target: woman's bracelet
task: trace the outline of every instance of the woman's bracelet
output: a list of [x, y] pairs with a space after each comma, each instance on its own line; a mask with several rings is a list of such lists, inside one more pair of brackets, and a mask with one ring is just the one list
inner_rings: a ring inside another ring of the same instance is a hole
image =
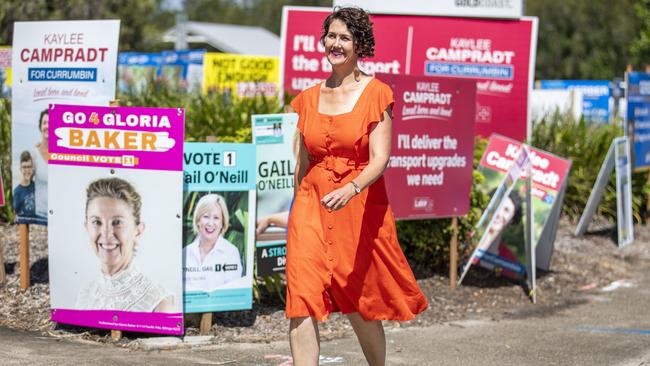
[[360, 187], [357, 183], [352, 180], [349, 182], [353, 185], [355, 192], [355, 194], [359, 194], [361, 192], [361, 188]]

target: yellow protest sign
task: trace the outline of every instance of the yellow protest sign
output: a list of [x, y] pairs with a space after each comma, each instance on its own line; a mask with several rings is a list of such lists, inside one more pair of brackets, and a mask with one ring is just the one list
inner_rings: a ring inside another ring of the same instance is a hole
[[236, 98], [260, 96], [271, 97], [277, 96], [279, 88], [279, 61], [278, 57], [244, 55], [220, 53], [206, 53], [204, 59], [204, 83], [203, 88], [204, 94], [213, 91], [229, 93]]

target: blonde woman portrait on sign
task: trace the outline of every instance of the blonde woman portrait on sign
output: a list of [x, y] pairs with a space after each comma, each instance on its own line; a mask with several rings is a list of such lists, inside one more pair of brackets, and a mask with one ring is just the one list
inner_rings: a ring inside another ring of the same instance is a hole
[[210, 193], [200, 198], [193, 213], [193, 231], [196, 236], [193, 242], [185, 247], [183, 251], [183, 265], [185, 291], [199, 291], [210, 292], [243, 276], [243, 268], [240, 253], [237, 247], [226, 239], [223, 235], [228, 231], [230, 218], [225, 198], [218, 194]]
[[175, 299], [172, 293], [142, 273], [134, 261], [137, 251], [137, 247], [145, 232], [145, 224], [141, 219], [142, 200], [140, 195], [131, 183], [121, 178], [101, 178], [90, 183], [86, 189], [85, 226], [91, 249], [99, 261], [101, 272], [101, 277], [93, 280], [83, 286], [79, 292], [75, 309], [88, 310], [118, 310], [138, 312], [174, 312]]

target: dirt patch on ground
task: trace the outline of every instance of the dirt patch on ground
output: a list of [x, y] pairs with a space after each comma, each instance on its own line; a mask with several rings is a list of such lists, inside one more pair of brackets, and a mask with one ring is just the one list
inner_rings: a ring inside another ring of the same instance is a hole
[[[633, 280], [638, 271], [650, 264], [650, 229], [639, 225], [635, 227], [635, 242], [620, 250], [612, 239], [616, 232], [607, 223], [592, 225], [592, 233], [582, 237], [572, 236], [575, 225], [562, 220], [557, 236], [550, 271], [538, 273], [538, 304], [532, 304], [522, 284], [473, 266], [460, 289], [451, 290], [447, 276], [415, 267], [418, 282], [429, 300], [430, 307], [412, 322], [385, 322], [386, 327], [422, 326], [452, 321], [479, 318], [499, 319], [544, 316], [584, 302], [584, 294], [597, 293], [614, 281]], [[151, 336], [126, 332], [120, 342], [111, 341], [109, 331], [54, 324], [50, 320], [50, 303], [47, 260], [47, 228], [32, 226], [30, 234], [31, 270], [32, 286], [26, 291], [20, 291], [18, 257], [18, 231], [15, 225], [0, 224], [0, 241], [6, 261], [7, 281], [0, 285], [0, 325], [16, 329], [40, 331], [57, 337], [78, 338], [127, 346], [134, 338]], [[212, 333], [214, 343], [231, 342], [265, 342], [287, 339], [288, 323], [284, 316], [282, 302], [272, 297], [264, 295], [251, 311], [214, 313]], [[334, 314], [329, 322], [321, 324], [321, 337], [326, 340], [353, 335], [351, 327], [339, 314]], [[198, 335], [199, 314], [187, 314], [186, 319], [186, 335]]]

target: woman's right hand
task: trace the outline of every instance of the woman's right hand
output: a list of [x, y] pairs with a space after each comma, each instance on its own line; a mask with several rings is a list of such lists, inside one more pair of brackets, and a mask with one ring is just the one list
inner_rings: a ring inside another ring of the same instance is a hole
[[256, 235], [259, 235], [265, 231], [271, 224], [271, 220], [269, 216], [268, 216], [261, 218], [257, 221], [256, 226]]

